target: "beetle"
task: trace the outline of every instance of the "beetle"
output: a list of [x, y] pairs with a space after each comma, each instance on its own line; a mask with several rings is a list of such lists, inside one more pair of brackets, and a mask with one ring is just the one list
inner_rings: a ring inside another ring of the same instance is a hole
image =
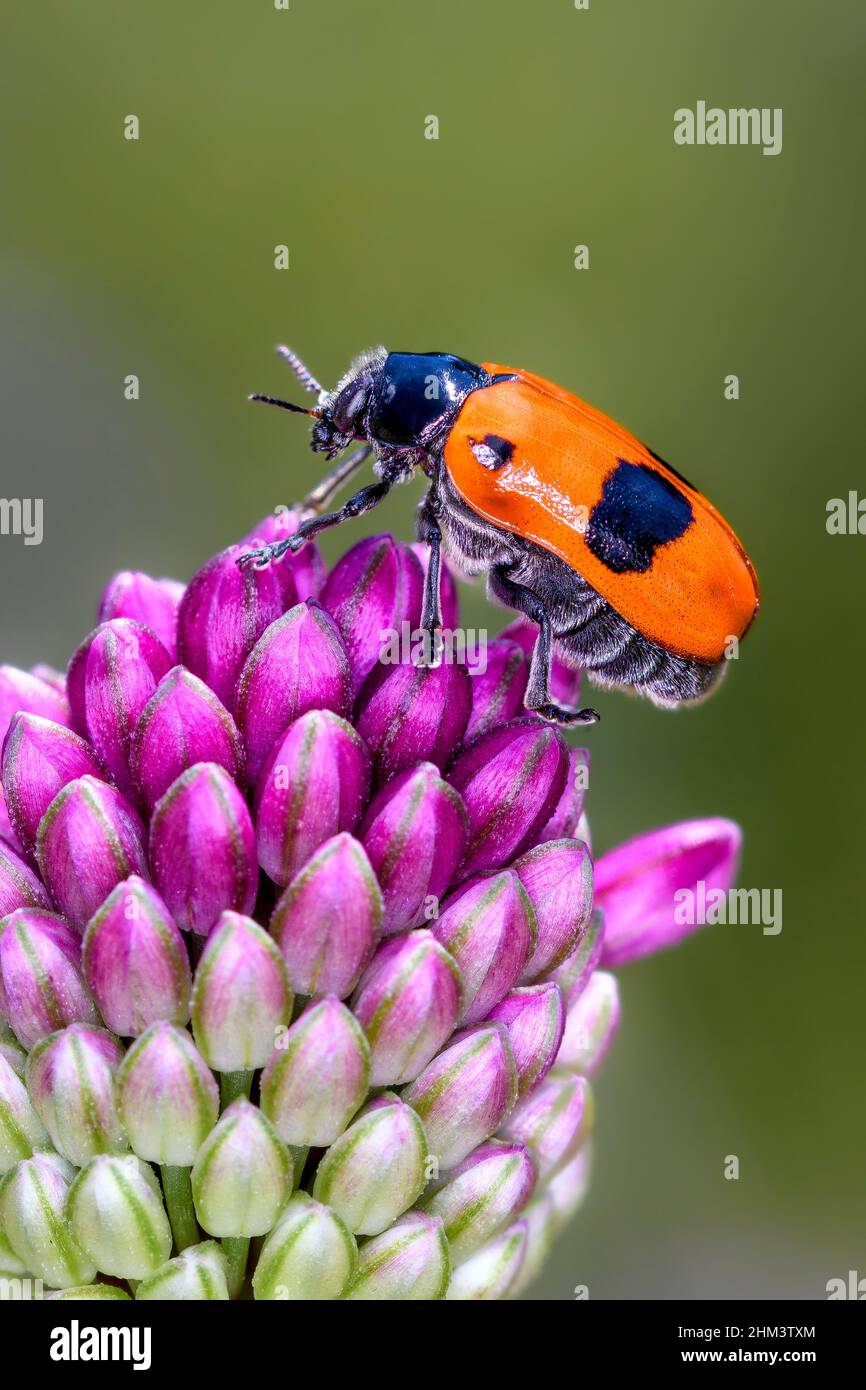
[[[630, 687], [663, 708], [700, 700], [716, 687], [726, 668], [726, 658], [759, 612], [760, 594], [755, 569], [734, 532], [700, 491], [621, 426], [576, 396], [538, 375], [492, 363], [476, 364], [453, 354], [391, 352], [377, 346], [357, 356], [332, 391], [325, 390], [289, 348], [278, 349], [319, 404], [308, 408], [258, 393], [249, 398], [313, 417], [312, 449], [334, 459], [359, 440], [363, 446], [340, 461], [302, 503], [308, 514], [293, 536], [240, 556], [240, 564], [266, 565], [325, 529], [371, 510], [420, 467], [430, 481], [417, 516], [417, 535], [430, 546], [421, 623], [433, 654], [442, 621], [438, 581], [443, 548], [467, 574], [487, 574], [488, 595], [523, 614], [538, 626], [525, 698], [525, 708], [558, 725], [590, 724], [599, 719], [595, 709], [563, 709], [550, 696], [550, 671], [554, 648], [567, 663], [584, 669], [597, 685]], [[372, 453], [377, 481], [355, 493], [340, 509], [320, 514]]]

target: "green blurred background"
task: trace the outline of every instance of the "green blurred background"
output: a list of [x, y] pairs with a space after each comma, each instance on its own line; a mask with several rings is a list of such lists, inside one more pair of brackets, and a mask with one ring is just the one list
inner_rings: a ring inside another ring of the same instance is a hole
[[[763, 581], [764, 609], [721, 693], [702, 709], [669, 714], [615, 693], [598, 697], [605, 721], [588, 735], [594, 762], [589, 807], [597, 851], [652, 825], [706, 813], [735, 817], [746, 831], [742, 884], [784, 891], [784, 930], [774, 938], [749, 925], [707, 929], [679, 950], [622, 971], [623, 1030], [598, 1082], [596, 1165], [590, 1200], [558, 1248], [534, 1296], [567, 1300], [582, 1282], [593, 1297], [823, 1297], [827, 1279], [866, 1268], [863, 982], [864, 536], [827, 536], [826, 501], [866, 482], [862, 451], [864, 11], [856, 2], [622, 0], [575, 11], [571, 0], [295, 1], [282, 13], [268, 0], [150, 0], [149, 4], [42, 1], [4, 14], [0, 391], [3, 397], [3, 495], [45, 498], [45, 544], [0, 539], [3, 660], [62, 664], [91, 623], [102, 583], [123, 566], [183, 577], [277, 504], [298, 497], [318, 475], [303, 423], [246, 404], [247, 391], [291, 392], [291, 378], [270, 350], [288, 340], [327, 384], [370, 342], [524, 365], [570, 387], [632, 428], [710, 494], [747, 543]], [[674, 146], [673, 110], [696, 104], [784, 108], [784, 151]], [[413, 499], [401, 490], [366, 527], [410, 536]], [[466, 624], [499, 624], [478, 590], [466, 589]], [[359, 523], [324, 546], [331, 556], [363, 532]], [[126, 374], [140, 376], [141, 400], [123, 400]], [[723, 399], [726, 374], [740, 375], [740, 401]], [[289, 244], [290, 270], [273, 269], [275, 244]], [[590, 270], [573, 269], [575, 244], [589, 244]], [[740, 1181], [723, 1179], [724, 1156], [739, 1155]], [[140, 141], [122, 138], [125, 115], [140, 117]], [[428, 114], [440, 118], [439, 141], [423, 138]]]

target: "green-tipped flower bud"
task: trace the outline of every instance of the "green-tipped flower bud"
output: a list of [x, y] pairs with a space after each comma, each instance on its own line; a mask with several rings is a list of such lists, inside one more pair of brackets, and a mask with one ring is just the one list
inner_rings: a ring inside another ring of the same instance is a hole
[[292, 1161], [288, 1150], [265, 1115], [246, 1099], [240, 1098], [229, 1106], [200, 1149], [191, 1173], [193, 1195], [199, 1223], [210, 1234], [222, 1237], [248, 1237], [262, 1235], [270, 1230], [291, 1190], [292, 1178]]
[[0, 1056], [0, 1175], [15, 1166], [20, 1160], [31, 1157], [35, 1149], [49, 1146], [49, 1137], [30, 1099], [23, 1083], [8, 1061]]
[[370, 1079], [370, 1054], [366, 1038], [356, 1018], [332, 995], [310, 1005], [290, 1029], [279, 1039], [261, 1078], [261, 1107], [287, 1145], [327, 1148], [341, 1134], [366, 1098]]
[[256, 1300], [283, 1301], [331, 1301], [340, 1298], [353, 1276], [357, 1266], [357, 1246], [354, 1238], [334, 1211], [300, 1191], [292, 1197], [263, 1246], [253, 1278], [253, 1289]]
[[513, 1107], [517, 1096], [517, 1071], [507, 1031], [502, 1024], [489, 1023], [459, 1032], [403, 1093], [404, 1100], [418, 1113], [425, 1127], [431, 1155], [443, 1171], [453, 1168], [476, 1147], [494, 1134]]
[[134, 1151], [142, 1160], [180, 1167], [191, 1166], [202, 1143], [215, 1124], [219, 1113], [219, 1093], [215, 1080], [186, 1031], [166, 1022], [157, 1022], [145, 1031], [129, 1049], [117, 1073], [116, 1090], [118, 1110]]
[[66, 1289], [46, 1292], [44, 1296], [47, 1300], [72, 1301], [131, 1301], [129, 1293], [117, 1285], [101, 1283], [71, 1287]]
[[594, 1110], [592, 1093], [585, 1078], [577, 1076], [554, 1076], [530, 1093], [514, 1110], [502, 1132], [504, 1138], [526, 1145], [532, 1154], [540, 1182], [546, 1182], [574, 1157], [591, 1130]]
[[49, 1287], [60, 1288], [89, 1283], [95, 1278], [97, 1265], [86, 1254], [70, 1228], [66, 1207], [69, 1180], [42, 1154], [21, 1162], [5, 1176], [0, 1186], [0, 1221], [12, 1249], [32, 1276], [42, 1279]]
[[271, 1053], [277, 1032], [290, 1018], [293, 1001], [281, 952], [267, 933], [246, 915], [227, 911], [222, 914], [210, 935], [196, 971], [192, 1007], [192, 1025], [197, 1046], [210, 1066], [220, 1072], [244, 1071], [264, 1066]]
[[14, 1251], [5, 1233], [0, 1228], [0, 1279], [18, 1278], [28, 1276], [29, 1272], [25, 1264]]
[[67, 1215], [73, 1235], [102, 1273], [125, 1279], [141, 1279], [155, 1272], [169, 1259], [172, 1245], [172, 1236], [159, 1185], [150, 1167], [133, 1155], [121, 1156], [100, 1155], [92, 1159], [76, 1178], [70, 1189], [67, 1204]]
[[505, 1232], [483, 1247], [453, 1273], [446, 1297], [450, 1301], [483, 1301], [504, 1299], [509, 1295], [517, 1279], [524, 1259], [527, 1243], [527, 1222], [521, 1219], [508, 1228]]
[[114, 1103], [114, 1075], [123, 1054], [119, 1042], [106, 1030], [85, 1024], [73, 1024], [60, 1031], [49, 1035], [38, 1042], [28, 1057], [26, 1076], [28, 1092], [59, 1153], [76, 1166], [82, 1166], [97, 1153], [124, 1152], [128, 1146]]
[[385, 1092], [366, 1107], [358, 1118], [324, 1155], [317, 1170], [313, 1192], [317, 1199], [330, 1205], [353, 1232], [365, 1235], [378, 1235], [416, 1201], [425, 1185], [428, 1153], [424, 1128], [416, 1113], [393, 1093]]
[[207, 1241], [188, 1248], [140, 1283], [136, 1291], [136, 1301], [229, 1301], [229, 1294], [226, 1273], [226, 1259], [217, 1241]]
[[442, 1219], [455, 1266], [460, 1264], [511, 1222], [527, 1203], [535, 1185], [535, 1173], [532, 1158], [524, 1145], [491, 1140], [475, 1149], [458, 1167], [448, 1174], [433, 1196], [425, 1202], [425, 1209]]
[[345, 1296], [346, 1300], [381, 1301], [429, 1301], [443, 1299], [449, 1283], [451, 1268], [448, 1244], [441, 1220], [427, 1213], [412, 1210], [400, 1218], [390, 1229], [365, 1242], [360, 1252], [357, 1274]]

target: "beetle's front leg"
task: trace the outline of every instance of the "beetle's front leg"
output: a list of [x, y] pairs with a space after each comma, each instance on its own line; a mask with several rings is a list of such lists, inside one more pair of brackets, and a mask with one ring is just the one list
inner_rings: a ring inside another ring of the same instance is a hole
[[550, 695], [550, 679], [553, 654], [553, 632], [550, 620], [543, 602], [533, 591], [512, 580], [506, 567], [497, 565], [489, 572], [489, 587], [492, 594], [536, 623], [539, 629], [531, 660], [529, 677], [524, 702], [526, 708], [548, 721], [568, 726], [592, 724], [599, 721], [600, 715], [592, 708], [569, 710], [555, 704]]
[[427, 543], [429, 550], [427, 571], [425, 580], [421, 624], [425, 635], [424, 648], [424, 665], [440, 666], [442, 658], [442, 616], [440, 590], [441, 572], [441, 552], [442, 536], [438, 518], [441, 512], [441, 505], [437, 491], [438, 471], [418, 509], [417, 535], [419, 540]]

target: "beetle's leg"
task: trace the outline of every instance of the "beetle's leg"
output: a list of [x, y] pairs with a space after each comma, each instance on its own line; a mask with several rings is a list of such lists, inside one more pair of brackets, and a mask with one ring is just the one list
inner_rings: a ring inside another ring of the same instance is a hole
[[359, 516], [380, 504], [388, 494], [397, 478], [392, 474], [375, 483], [363, 488], [351, 497], [339, 510], [320, 516], [315, 516], [302, 523], [296, 532], [282, 541], [249, 552], [239, 557], [237, 562], [241, 567], [253, 561], [258, 569], [273, 561], [279, 559], [287, 552], [296, 553], [308, 539], [327, 529]]
[[544, 719], [563, 725], [584, 725], [598, 722], [600, 717], [597, 711], [591, 708], [568, 710], [556, 704], [550, 696], [550, 676], [553, 653], [553, 632], [549, 617], [542, 601], [533, 591], [513, 581], [504, 567], [495, 567], [490, 572], [491, 589], [510, 606], [523, 613], [538, 625], [539, 631], [533, 651], [524, 705]]
[[301, 509], [319, 514], [331, 501], [338, 492], [358, 470], [371, 454], [372, 448], [371, 444], [366, 444], [339, 463], [304, 497], [299, 505]]
[[441, 568], [441, 530], [438, 519], [441, 511], [441, 505], [436, 488], [438, 472], [418, 509], [417, 533], [419, 541], [426, 542], [429, 548], [428, 565], [425, 581], [421, 625], [425, 635], [425, 664], [435, 666], [441, 664], [442, 639], [441, 635], [442, 617], [440, 590]]

